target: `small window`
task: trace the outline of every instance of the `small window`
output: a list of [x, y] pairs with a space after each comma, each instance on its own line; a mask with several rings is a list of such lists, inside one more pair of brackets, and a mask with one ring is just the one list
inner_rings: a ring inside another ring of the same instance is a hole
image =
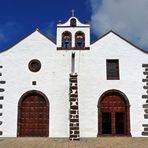
[[85, 47], [85, 34], [82, 32], [80, 31], [76, 33], [75, 36], [75, 46], [79, 48], [81, 48]]
[[70, 21], [70, 26], [72, 27], [76, 27], [76, 19], [74, 18], [73, 17]]
[[67, 31], [63, 33], [62, 36], [62, 47], [65, 48], [70, 48], [71, 46], [71, 33]]
[[30, 61], [28, 66], [30, 71], [34, 72], [38, 72], [40, 70], [41, 66], [41, 64], [39, 60], [35, 59], [34, 59]]
[[113, 59], [105, 61], [107, 62], [106, 66], [107, 64], [107, 80], [119, 80], [119, 60], [114, 60]]

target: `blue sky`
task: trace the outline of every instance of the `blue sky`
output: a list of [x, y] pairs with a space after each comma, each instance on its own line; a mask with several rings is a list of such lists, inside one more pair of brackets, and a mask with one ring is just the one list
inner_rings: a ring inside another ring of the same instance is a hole
[[20, 39], [37, 28], [37, 27], [43, 32], [51, 36], [55, 36], [56, 28], [56, 24], [58, 20], [62, 20], [64, 21], [68, 19], [71, 15], [71, 10], [75, 8], [75, 13], [78, 18], [83, 21], [88, 20], [90, 20], [91, 14], [91, 10], [89, 0], [76, 0], [72, 1], [68, 0], [1, 0], [0, 3], [0, 50], [4, 49], [15, 43]]
[[112, 30], [119, 34], [128, 40], [132, 42], [142, 48], [148, 51], [148, 0], [87, 0], [72, 0], [74, 1], [66, 0], [1, 0], [0, 3], [0, 50], [3, 50], [9, 47], [33, 31], [38, 27], [41, 31], [50, 36], [55, 37], [56, 33], [56, 24], [59, 20], [66, 21], [71, 15], [71, 10], [75, 8], [75, 14], [81, 22], [88, 20], [91, 25], [91, 34], [92, 40], [102, 35], [110, 30]]

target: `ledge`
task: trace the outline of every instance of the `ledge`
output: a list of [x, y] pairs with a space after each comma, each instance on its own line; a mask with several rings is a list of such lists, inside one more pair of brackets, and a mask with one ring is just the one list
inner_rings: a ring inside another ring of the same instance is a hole
[[76, 47], [65, 48], [61, 47], [57, 47], [57, 50], [90, 50], [90, 47], [84, 47], [80, 48]]

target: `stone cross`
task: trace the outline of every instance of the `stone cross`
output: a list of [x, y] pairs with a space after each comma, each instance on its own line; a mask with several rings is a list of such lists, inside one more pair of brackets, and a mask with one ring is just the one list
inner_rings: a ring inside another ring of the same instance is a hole
[[75, 10], [73, 9], [72, 9], [72, 16], [73, 18], [75, 14]]

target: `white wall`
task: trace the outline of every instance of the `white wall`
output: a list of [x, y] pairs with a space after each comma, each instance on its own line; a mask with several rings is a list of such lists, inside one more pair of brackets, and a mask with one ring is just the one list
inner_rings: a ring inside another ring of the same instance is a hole
[[[98, 132], [98, 113], [97, 106], [99, 98], [105, 91], [112, 89], [116, 89], [121, 91], [128, 97], [130, 105], [131, 105], [130, 110], [131, 132], [132, 136], [136, 137], [141, 135], [142, 130], [143, 132], [142, 124], [145, 124], [144, 115], [144, 111], [142, 107], [144, 101], [141, 96], [145, 93], [143, 89], [143, 82], [142, 84], [143, 72], [142, 63], [148, 63], [148, 59], [146, 54], [133, 47], [129, 44], [113, 34], [114, 33], [110, 33], [110, 34], [93, 44], [91, 46], [90, 52], [81, 53], [80, 67], [78, 75], [79, 79], [78, 83], [79, 85], [79, 97], [80, 119], [80, 133], [81, 137], [96, 137]], [[120, 80], [106, 80], [106, 59], [119, 59], [120, 75]]]
[[[68, 120], [69, 114], [69, 96], [68, 98], [69, 90], [69, 72], [70, 68], [66, 61], [70, 61], [69, 57], [63, 56], [66, 53], [56, 52], [56, 46], [50, 41], [43, 36], [37, 31], [15, 46], [11, 49], [0, 54], [0, 64], [3, 65], [3, 79], [6, 80], [3, 108], [3, 123], [1, 127], [4, 137], [15, 137], [17, 134], [17, 120], [18, 102], [21, 96], [26, 92], [32, 90], [38, 90], [44, 93], [48, 97], [50, 105], [50, 110], [49, 117], [50, 115], [49, 128], [49, 137], [69, 137], [69, 124]], [[40, 60], [42, 66], [40, 71], [36, 73], [32, 73], [28, 68], [28, 64], [32, 59], [36, 59]], [[37, 85], [32, 87], [32, 81], [37, 81]]]
[[[71, 69], [71, 51], [56, 51], [56, 45], [43, 36], [37, 31], [36, 31], [17, 45], [6, 51], [0, 54], [0, 65], [3, 65], [3, 77], [6, 81], [3, 105], [3, 117], [2, 115], [3, 123], [1, 127], [4, 137], [15, 137], [17, 134], [17, 120], [18, 102], [21, 96], [26, 92], [32, 90], [38, 90], [44, 93], [48, 97], [50, 105], [50, 110], [49, 133], [49, 137], [69, 137], [69, 76]], [[130, 109], [131, 133], [133, 137], [140, 136], [143, 129], [142, 124], [148, 123], [144, 118], [144, 112], [142, 106], [144, 102], [141, 97], [144, 93], [142, 80], [143, 76], [143, 72], [142, 63], [148, 63], [147, 53], [145, 54], [113, 34], [111, 33], [90, 46], [90, 51], [75, 51], [76, 55], [76, 71], [78, 74], [78, 85], [80, 128], [80, 137], [96, 137], [98, 130], [98, 115], [97, 104], [100, 96], [106, 91], [110, 89], [116, 89], [122, 91], [128, 98], [131, 106]], [[106, 80], [106, 59], [119, 59], [120, 71], [120, 80]], [[28, 65], [31, 59], [36, 59], [40, 60], [42, 66], [40, 71], [36, 73], [29, 72]], [[32, 87], [32, 81], [37, 81], [37, 85]]]

